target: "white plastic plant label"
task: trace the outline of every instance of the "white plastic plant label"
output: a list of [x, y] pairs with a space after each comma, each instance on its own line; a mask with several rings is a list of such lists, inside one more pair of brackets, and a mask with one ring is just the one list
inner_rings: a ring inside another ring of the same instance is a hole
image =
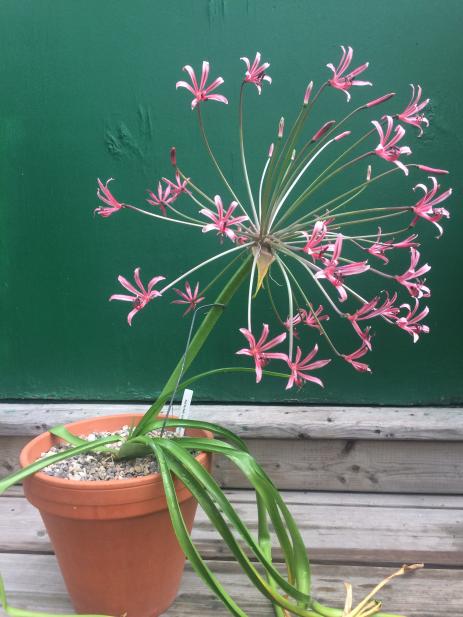
[[[193, 390], [185, 389], [184, 391], [182, 400], [180, 408], [179, 418], [183, 420], [184, 419], [188, 419], [190, 415], [190, 411], [191, 403], [193, 395]], [[184, 427], [177, 427], [176, 431], [176, 435], [180, 437], [184, 436]]]

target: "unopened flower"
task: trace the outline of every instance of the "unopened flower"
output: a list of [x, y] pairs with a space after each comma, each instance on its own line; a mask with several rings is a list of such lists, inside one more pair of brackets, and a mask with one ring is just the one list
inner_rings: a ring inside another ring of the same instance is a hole
[[182, 298], [172, 301], [173, 304], [184, 304], [188, 305], [183, 315], [184, 316], [191, 311], [195, 309], [200, 302], [204, 300], [204, 296], [200, 297], [199, 286], [199, 281], [196, 285], [193, 292], [188, 281], [186, 281], [185, 286], [185, 291], [174, 287], [174, 291]]
[[281, 334], [267, 342], [269, 334], [269, 325], [263, 324], [262, 334], [257, 342], [251, 331], [245, 328], [241, 328], [240, 331], [247, 340], [249, 344], [249, 348], [243, 348], [236, 352], [237, 355], [244, 355], [252, 357], [255, 363], [256, 377], [256, 383], [260, 382], [262, 378], [262, 371], [270, 359], [280, 359], [286, 361], [287, 355], [281, 352], [270, 352], [269, 350], [283, 342], [286, 337], [286, 333]]
[[336, 122], [335, 120], [331, 120], [331, 121], [326, 122], [314, 135], [310, 140], [311, 142], [315, 142], [323, 136]]
[[438, 238], [442, 236], [443, 232], [443, 228], [438, 223], [443, 217], [448, 218], [450, 217], [450, 213], [444, 207], [436, 208], [435, 206], [447, 199], [452, 193], [452, 189], [449, 189], [436, 197], [436, 194], [440, 187], [435, 177], [430, 176], [433, 185], [431, 189], [429, 189], [422, 183], [416, 185], [413, 190], [420, 188], [424, 193], [423, 197], [412, 207], [415, 216], [409, 226], [415, 226], [417, 221], [421, 218], [433, 223], [439, 231]]
[[405, 130], [401, 125], [396, 125], [393, 136], [391, 136], [393, 127], [393, 118], [390, 116], [386, 116], [387, 124], [386, 134], [384, 132], [382, 126], [378, 121], [372, 121], [379, 134], [380, 142], [375, 151], [376, 155], [386, 160], [395, 164], [407, 175], [409, 174], [407, 167], [399, 160], [398, 160], [401, 155], [411, 155], [411, 149], [407, 146], [398, 147], [396, 144], [401, 140], [405, 134]]
[[362, 344], [357, 350], [350, 354], [343, 354], [342, 356], [348, 363], [352, 365], [354, 369], [360, 372], [371, 372], [370, 367], [365, 363], [357, 361], [358, 359], [364, 356], [370, 350], [368, 346], [363, 341]]
[[339, 264], [339, 260], [342, 248], [343, 239], [341, 234], [338, 234], [333, 250], [331, 259], [324, 259], [325, 267], [316, 272], [315, 277], [327, 279], [331, 284], [335, 286], [339, 294], [341, 303], [347, 299], [347, 292], [343, 284], [343, 276], [350, 276], [362, 273], [366, 271], [370, 268], [366, 261], [353, 263], [341, 266]]
[[404, 285], [411, 296], [416, 298], [427, 297], [431, 295], [430, 289], [424, 283], [424, 281], [419, 278], [430, 270], [431, 266], [425, 264], [416, 270], [416, 267], [420, 258], [420, 254], [416, 249], [412, 248], [410, 249], [411, 255], [411, 262], [409, 267], [402, 275], [398, 275], [394, 277], [400, 284]]
[[439, 175], [445, 175], [449, 173], [449, 171], [447, 170], [441, 169], [419, 164], [415, 166], [422, 171], [432, 173]]
[[176, 199], [180, 194], [184, 193], [190, 195], [190, 191], [187, 189], [188, 181], [189, 183], [189, 178], [182, 179], [179, 172], [177, 170], [175, 177], [175, 183], [167, 178], [163, 178], [163, 180], [171, 190], [173, 198]]
[[216, 206], [217, 212], [215, 214], [212, 210], [205, 208], [201, 209], [200, 213], [213, 221], [202, 228], [202, 231], [205, 233], [215, 229], [222, 236], [226, 235], [230, 240], [235, 241], [237, 238], [236, 232], [230, 227], [238, 225], [249, 218], [245, 215], [241, 215], [233, 218], [233, 213], [238, 206], [237, 201], [232, 201], [227, 211], [224, 210], [221, 196], [217, 195], [213, 198]]
[[353, 55], [353, 49], [349, 46], [346, 52], [345, 47], [341, 46], [342, 52], [342, 56], [337, 68], [336, 69], [332, 63], [328, 64], [327, 66], [333, 73], [333, 77], [328, 82], [331, 87], [338, 89], [343, 90], [347, 96], [347, 100], [350, 101], [351, 97], [350, 93], [347, 91], [353, 86], [371, 86], [372, 82], [356, 80], [355, 77], [362, 73], [368, 68], [369, 64], [368, 62], [363, 64], [350, 72], [346, 75], [344, 75], [351, 63]]
[[134, 315], [146, 306], [153, 299], [162, 295], [159, 291], [152, 289], [159, 281], [166, 279], [164, 276], [156, 276], [149, 281], [147, 289], [143, 285], [140, 278], [140, 268], [136, 268], [134, 272], [134, 279], [138, 289], [133, 285], [124, 277], [119, 274], [118, 279], [119, 283], [133, 295], [115, 294], [109, 298], [110, 301], [115, 300], [130, 302], [132, 303], [133, 307], [132, 311], [128, 314], [127, 320], [129, 325], [131, 325]]
[[408, 309], [406, 315], [397, 317], [395, 322], [397, 326], [410, 334], [413, 338], [413, 342], [416, 343], [419, 339], [419, 335], [429, 333], [430, 329], [427, 325], [420, 323], [429, 313], [429, 309], [426, 305], [420, 313], [419, 310], [419, 301], [415, 297], [415, 305], [413, 309], [411, 307], [408, 303], [403, 303], [400, 308]]
[[314, 348], [312, 350], [305, 358], [301, 360], [302, 352], [298, 345], [294, 361], [287, 357], [287, 362], [291, 372], [286, 388], [289, 389], [295, 385], [301, 388], [305, 381], [309, 381], [317, 384], [324, 388], [323, 383], [319, 378], [307, 373], [310, 371], [322, 368], [331, 362], [331, 359], [319, 360], [312, 362], [313, 359], [318, 352], [318, 345], [315, 344]]
[[311, 81], [308, 85], [306, 89], [303, 101], [303, 105], [306, 106], [308, 105], [313, 87], [313, 81]]
[[420, 113], [427, 105], [430, 99], [428, 98], [421, 102], [419, 102], [422, 94], [421, 86], [417, 85], [417, 91], [415, 97], [415, 88], [413, 84], [410, 84], [412, 89], [412, 96], [409, 103], [403, 112], [397, 115], [398, 119], [405, 123], [415, 126], [419, 129], [419, 136], [423, 135], [422, 123], [427, 127], [429, 126], [429, 121], [424, 115]]
[[242, 57], [241, 60], [245, 62], [247, 69], [245, 75], [244, 82], [249, 83], [253, 83], [257, 88], [259, 95], [261, 94], [262, 84], [263, 81], [272, 82], [271, 76], [266, 75], [265, 71], [270, 67], [270, 64], [267, 62], [260, 64], [261, 60], [261, 56], [260, 52], [257, 52], [254, 60], [252, 65], [247, 57]]
[[363, 107], [368, 108], [370, 108], [376, 106], [385, 102], [391, 98], [395, 96], [395, 93], [389, 93], [385, 95], [384, 95], [373, 100], [365, 104]]
[[164, 189], [161, 182], [159, 182], [158, 185], [157, 196], [153, 191], [148, 191], [150, 198], [146, 200], [149, 204], [155, 206], [159, 207], [161, 211], [164, 216], [166, 215], [166, 209], [171, 203], [175, 201], [176, 197], [171, 191], [171, 186], [168, 184]]
[[109, 182], [113, 180], [113, 178], [109, 178], [104, 185], [98, 177], [97, 183], [98, 182], [99, 187], [97, 190], [97, 197], [107, 206], [100, 206], [95, 209], [94, 212], [105, 218], [110, 216], [124, 207], [124, 204], [118, 201], [112, 194], [108, 187]]
[[201, 78], [199, 86], [196, 77], [195, 72], [191, 66], [189, 65], [184, 66], [182, 70], [186, 71], [190, 77], [192, 84], [191, 85], [184, 81], [179, 81], [175, 84], [177, 89], [180, 87], [185, 88], [191, 92], [195, 97], [191, 104], [192, 111], [201, 101], [212, 100], [228, 104], [227, 98], [222, 95], [216, 94], [211, 94], [211, 92], [221, 85], [224, 81], [222, 77], [216, 78], [208, 87], [206, 84], [209, 74], [210, 67], [208, 61], [203, 61]]

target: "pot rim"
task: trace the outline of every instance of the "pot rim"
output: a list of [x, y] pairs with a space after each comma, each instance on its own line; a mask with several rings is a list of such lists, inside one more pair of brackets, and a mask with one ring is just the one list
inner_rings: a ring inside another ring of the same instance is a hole
[[[39, 471], [32, 474], [36, 479], [49, 485], [58, 488], [64, 488], [72, 490], [96, 490], [108, 489], [108, 490], [133, 488], [142, 486], [146, 484], [162, 483], [161, 473], [157, 472], [147, 475], [132, 478], [105, 480], [73, 480], [52, 476], [42, 471]], [[53, 435], [48, 431], [45, 431], [28, 442], [22, 449], [19, 456], [19, 461], [22, 468], [40, 459], [34, 457], [34, 461], [29, 462], [29, 453], [32, 448], [43, 439], [51, 438], [53, 440], [64, 441]], [[95, 420], [103, 422], [107, 420], [142, 418], [145, 414], [139, 412], [116, 414], [87, 418], [63, 425], [69, 430], [81, 424], [86, 424]], [[201, 452], [195, 457], [200, 463], [204, 464], [209, 454], [205, 452]], [[201, 431], [205, 434], [206, 438], [213, 439], [213, 434], [209, 431], [202, 429], [196, 429]], [[127, 423], [123, 420], [121, 426]], [[177, 416], [170, 416], [173, 420]]]

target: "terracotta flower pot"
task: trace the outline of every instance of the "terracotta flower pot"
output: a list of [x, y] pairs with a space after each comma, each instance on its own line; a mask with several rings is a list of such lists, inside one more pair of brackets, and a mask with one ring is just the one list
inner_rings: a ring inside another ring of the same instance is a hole
[[[77, 481], [61, 479], [40, 472], [24, 480], [24, 491], [28, 500], [39, 509], [56, 554], [73, 606], [77, 612], [132, 617], [154, 617], [164, 612], [175, 599], [183, 571], [185, 558], [175, 536], [169, 515], [160, 474], [122, 480], [96, 481]], [[123, 414], [85, 420], [69, 424], [67, 428], [77, 435], [100, 431], [114, 431], [139, 419], [142, 414]], [[23, 468], [60, 441], [47, 432], [40, 435], [26, 445], [19, 456]], [[191, 530], [197, 506], [197, 502], [183, 484], [175, 480], [176, 491], [187, 526]], [[202, 452], [197, 458], [208, 470], [211, 465], [211, 456]], [[212, 438], [211, 434], [205, 431], [189, 430], [188, 435]]]

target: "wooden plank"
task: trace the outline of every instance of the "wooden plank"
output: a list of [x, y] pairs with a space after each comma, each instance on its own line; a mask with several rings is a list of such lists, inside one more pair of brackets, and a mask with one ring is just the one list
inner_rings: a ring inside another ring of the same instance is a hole
[[[291, 490], [383, 492], [435, 493], [463, 494], [463, 442], [409, 442], [357, 440], [298, 440], [261, 440], [248, 440], [249, 449], [280, 489]], [[222, 486], [229, 488], [249, 488], [248, 483], [236, 468], [224, 458], [215, 456], [214, 461], [214, 474]]]
[[[316, 561], [377, 563], [392, 564], [400, 562], [421, 561], [435, 565], [463, 566], [463, 555], [461, 540], [463, 536], [463, 497], [453, 497], [437, 500], [430, 497], [431, 505], [426, 505], [426, 498], [409, 496], [402, 498], [386, 495], [365, 495], [355, 503], [354, 496], [343, 493], [331, 494], [328, 500], [323, 494], [282, 492], [283, 496], [297, 522], [312, 559]], [[43, 524], [37, 511], [24, 499], [16, 497], [1, 497], [0, 502], [0, 550], [10, 552], [51, 552], [51, 547]], [[208, 558], [230, 558], [230, 553], [211, 526], [203, 512], [199, 510], [195, 524], [193, 537], [201, 552]], [[229, 491], [228, 494], [242, 520], [255, 532], [257, 527], [255, 503], [251, 491]], [[277, 558], [282, 556], [275, 552]]]
[[[218, 423], [248, 438], [299, 439], [333, 439], [405, 440], [463, 441], [463, 413], [461, 408], [413, 407], [280, 406], [260, 405], [194, 405], [192, 417]], [[0, 403], [0, 436], [35, 435], [51, 426], [97, 415], [111, 415], [127, 411], [142, 412], [148, 408], [148, 404], [119, 403], [24, 403]]]
[[[463, 587], [463, 570], [425, 569], [396, 580], [381, 591], [380, 596], [385, 610], [399, 612], [410, 617], [435, 617], [439, 615], [453, 615], [457, 617], [462, 615]], [[8, 599], [13, 606], [24, 609], [64, 613], [72, 611], [54, 556], [35, 555], [0, 554], [0, 570], [4, 576]], [[391, 568], [364, 566], [338, 565], [315, 565], [313, 569], [314, 587], [314, 596], [321, 601], [341, 607], [344, 599], [343, 581], [348, 580], [354, 585], [354, 598], [360, 599], [378, 582], [392, 572]], [[187, 565], [178, 596], [173, 606], [165, 613], [166, 617], [213, 617], [226, 614], [226, 610]], [[207, 562], [249, 617], [271, 617], [273, 613], [268, 601], [257, 594], [235, 564], [224, 561]]]
[[[359, 440], [355, 441], [337, 440], [293, 440], [253, 439], [247, 441], [255, 457], [266, 470], [280, 489], [293, 490], [383, 492], [437, 493], [463, 494], [463, 442], [408, 442]], [[2, 437], [0, 441], [0, 478], [18, 468], [18, 457], [20, 449], [27, 439], [23, 437]], [[214, 461], [214, 474], [222, 486], [229, 488], [248, 488], [246, 481], [236, 469], [225, 458], [215, 456]]]

